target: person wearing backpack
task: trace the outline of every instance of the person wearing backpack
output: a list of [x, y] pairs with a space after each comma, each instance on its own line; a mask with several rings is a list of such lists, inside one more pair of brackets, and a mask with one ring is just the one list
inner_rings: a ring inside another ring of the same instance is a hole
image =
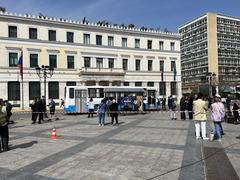
[[48, 106], [49, 106], [51, 118], [55, 113], [55, 100], [54, 102], [53, 98], [50, 98], [50, 102]]
[[[9, 131], [8, 126], [9, 122], [8, 122], [6, 106], [5, 107], [4, 102], [1, 98], [0, 101], [0, 136], [1, 140], [0, 147], [0, 152], [4, 152], [9, 150], [8, 146], [9, 136]], [[2, 144], [2, 148], [1, 146]]]

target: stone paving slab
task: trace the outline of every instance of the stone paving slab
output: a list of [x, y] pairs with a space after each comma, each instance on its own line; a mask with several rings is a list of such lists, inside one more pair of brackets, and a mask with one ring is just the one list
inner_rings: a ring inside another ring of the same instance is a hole
[[[180, 166], [182, 159], [183, 151], [177, 150], [170, 150], [158, 148], [144, 147], [138, 147], [127, 145], [121, 145], [103, 144], [99, 143], [89, 148], [84, 151], [79, 153], [56, 164], [37, 173], [39, 175], [50, 177], [59, 177], [63, 179], [68, 179], [72, 177], [72, 173], [77, 174], [80, 170], [80, 172], [76, 178], [84, 179], [83, 178], [92, 174], [101, 174], [105, 175], [101, 178], [120, 179], [127, 179], [130, 177], [140, 179], [144, 179], [148, 178], [150, 174], [155, 175], [163, 172], [167, 169], [173, 169]], [[173, 173], [171, 176], [172, 179], [178, 179], [178, 173]]]

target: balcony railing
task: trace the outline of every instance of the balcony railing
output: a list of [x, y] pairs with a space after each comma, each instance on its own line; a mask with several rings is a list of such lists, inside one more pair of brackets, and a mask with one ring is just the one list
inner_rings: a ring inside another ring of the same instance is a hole
[[79, 74], [82, 75], [89, 75], [93, 74], [98, 75], [106, 75], [104, 74], [111, 75], [125, 75], [125, 71], [121, 68], [98, 68], [88, 67], [84, 67], [80, 69], [79, 70]]

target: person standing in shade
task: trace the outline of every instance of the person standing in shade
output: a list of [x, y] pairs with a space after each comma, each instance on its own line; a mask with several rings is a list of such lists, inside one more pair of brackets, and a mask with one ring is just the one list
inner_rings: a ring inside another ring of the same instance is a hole
[[203, 95], [202, 93], [198, 93], [197, 101], [196, 99], [193, 103], [194, 118], [195, 122], [196, 139], [200, 139], [200, 128], [201, 130], [203, 140], [208, 140], [208, 138], [206, 136], [206, 123], [207, 119], [206, 112], [208, 108], [207, 109], [207, 104], [204, 100], [203, 102]]
[[106, 101], [104, 98], [99, 105], [99, 111], [98, 109], [99, 119], [99, 126], [104, 126], [105, 124], [105, 114], [107, 106]]
[[162, 110], [166, 110], [166, 98], [164, 96], [162, 99]]
[[14, 124], [14, 121], [12, 120], [10, 120], [11, 115], [12, 117], [12, 111], [11, 113], [12, 109], [12, 104], [7, 101], [9, 100], [5, 100], [6, 110], [7, 112], [7, 116], [9, 124]]
[[111, 116], [112, 120], [111, 124], [113, 125], [114, 123], [114, 118], [116, 122], [116, 125], [119, 125], [118, 120], [118, 104], [114, 98], [112, 101], [112, 103], [109, 108], [111, 112]]
[[181, 110], [180, 114], [181, 116], [181, 120], [186, 120], [185, 109], [186, 111], [186, 100], [184, 96], [183, 96], [180, 101], [180, 112]]
[[41, 121], [43, 121], [43, 115], [45, 110], [45, 106], [44, 102], [40, 99], [38, 99], [36, 103], [36, 108], [37, 110], [39, 115], [38, 120], [38, 124], [41, 124]]
[[175, 112], [176, 105], [173, 98], [172, 99], [172, 95], [170, 95], [168, 99], [168, 106], [170, 113], [171, 120], [177, 120]]
[[0, 145], [0, 152], [4, 152], [9, 150], [8, 144], [9, 142], [9, 129], [8, 124], [9, 124], [8, 120], [7, 115], [6, 105], [5, 105], [3, 100], [1, 98], [0, 100], [0, 136], [1, 140]]
[[193, 118], [193, 98], [191, 95], [188, 99], [187, 105], [188, 115], [190, 120], [194, 119]]
[[47, 106], [46, 101], [46, 97], [44, 96], [41, 97], [43, 98], [39, 101], [43, 101], [40, 103], [42, 104], [44, 109], [43, 110], [43, 116], [44, 118], [48, 118], [47, 113], [47, 111], [46, 104]]
[[236, 100], [233, 105], [233, 109], [232, 107], [235, 124], [236, 123], [239, 121], [240, 121], [239, 112], [239, 108]]
[[38, 116], [38, 112], [37, 108], [36, 104], [37, 106], [37, 98], [34, 98], [34, 99], [30, 106], [31, 106], [32, 114], [32, 124], [35, 124]]
[[218, 141], [221, 141], [222, 136], [221, 135], [222, 125], [221, 127], [221, 122], [224, 118], [225, 114], [224, 110], [224, 106], [222, 102], [221, 103], [221, 99], [220, 95], [215, 95], [214, 102], [211, 106], [212, 115], [211, 116], [212, 121], [213, 119], [214, 127], [214, 135]]

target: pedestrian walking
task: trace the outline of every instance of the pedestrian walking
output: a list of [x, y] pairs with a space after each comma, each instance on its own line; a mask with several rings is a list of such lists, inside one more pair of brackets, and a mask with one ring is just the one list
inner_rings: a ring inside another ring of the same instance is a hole
[[118, 125], [119, 125], [118, 120], [118, 104], [114, 98], [112, 101], [112, 103], [109, 108], [111, 112], [111, 119], [112, 119], [111, 123], [113, 126], [114, 122], [114, 118], [115, 120], [115, 124]]
[[89, 102], [88, 103], [88, 107], [89, 111], [88, 114], [88, 118], [90, 118], [90, 116], [93, 117], [94, 109], [94, 105], [93, 98], [90, 98]]
[[186, 120], [185, 109], [186, 111], [186, 100], [184, 96], [180, 99], [180, 112], [181, 120]]
[[60, 104], [60, 108], [62, 108], [63, 107], [64, 109], [64, 101], [61, 97]]
[[34, 98], [34, 99], [30, 106], [31, 106], [32, 114], [32, 124], [35, 124], [38, 116], [37, 102], [37, 98]]
[[52, 97], [51, 99], [50, 97], [50, 101], [48, 105], [50, 111], [51, 119], [52, 117], [55, 113], [55, 102]]
[[175, 111], [176, 105], [176, 103], [175, 103], [173, 98], [171, 94], [168, 98], [168, 106], [170, 113], [171, 120], [177, 120]]
[[107, 106], [106, 101], [104, 98], [99, 105], [98, 113], [99, 115], [99, 126], [104, 126], [105, 124], [105, 114]]
[[216, 94], [214, 98], [214, 102], [211, 106], [211, 109], [212, 113], [211, 118], [214, 124], [214, 137], [217, 139], [215, 140], [221, 141], [222, 136], [221, 135], [222, 125], [221, 127], [221, 122], [224, 118], [225, 114], [224, 106], [222, 102], [221, 101], [221, 96], [217, 94], [217, 96]]
[[188, 115], [190, 120], [194, 119], [193, 118], [193, 97], [191, 96], [189, 97], [188, 98], [187, 105]]
[[9, 150], [8, 144], [9, 142], [9, 130], [8, 126], [9, 122], [8, 122], [6, 106], [4, 103], [4, 102], [1, 98], [0, 101], [0, 136], [1, 140], [0, 145], [0, 152], [4, 152]]
[[206, 123], [207, 119], [206, 112], [208, 108], [207, 109], [207, 104], [204, 100], [203, 102], [203, 95], [202, 93], [198, 93], [197, 101], [196, 99], [193, 103], [194, 118], [195, 122], [196, 139], [200, 139], [200, 130], [201, 128], [201, 133], [203, 140], [207, 140], [208, 138], [206, 136]]

